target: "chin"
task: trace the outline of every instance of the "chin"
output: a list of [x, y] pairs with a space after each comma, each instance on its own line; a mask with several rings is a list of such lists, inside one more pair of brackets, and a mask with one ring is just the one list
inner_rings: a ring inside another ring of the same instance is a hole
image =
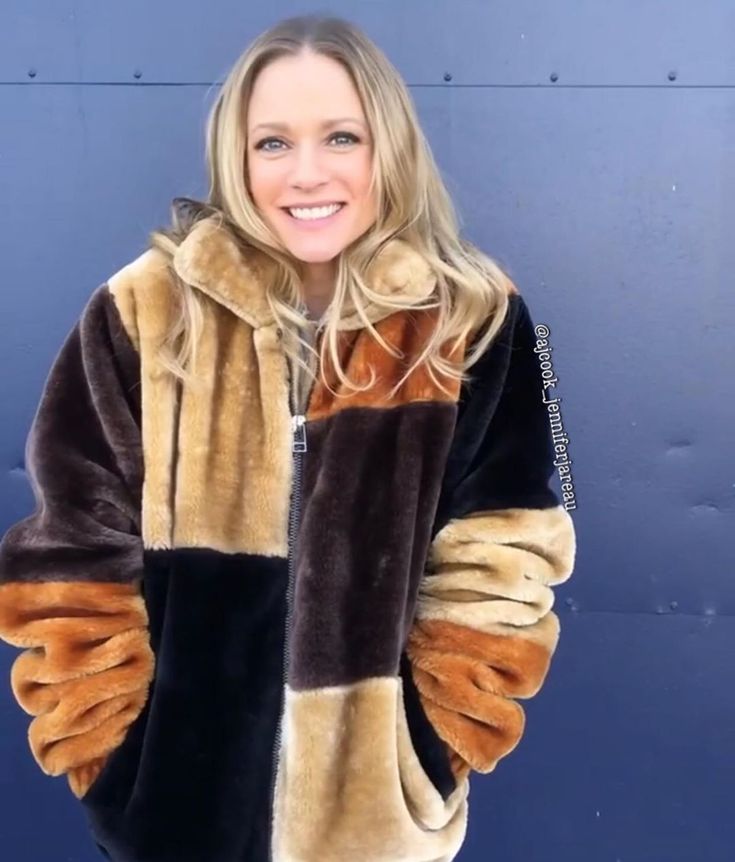
[[347, 243], [331, 243], [320, 246], [316, 243], [296, 243], [284, 242], [293, 256], [304, 262], [311, 263], [325, 263], [331, 261], [341, 253], [347, 245]]

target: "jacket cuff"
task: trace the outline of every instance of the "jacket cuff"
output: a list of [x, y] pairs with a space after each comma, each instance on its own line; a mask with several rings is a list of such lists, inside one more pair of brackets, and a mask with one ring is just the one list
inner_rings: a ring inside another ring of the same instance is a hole
[[8, 583], [0, 586], [0, 637], [14, 645], [28, 647], [15, 660], [11, 669], [11, 687], [18, 702], [27, 714], [35, 716], [29, 727], [28, 738], [33, 755], [43, 772], [54, 777], [68, 772], [72, 791], [81, 796], [107, 757], [122, 741], [128, 728], [145, 706], [154, 668], [154, 655], [150, 645], [146, 607], [137, 584], [62, 582], [43, 583]]

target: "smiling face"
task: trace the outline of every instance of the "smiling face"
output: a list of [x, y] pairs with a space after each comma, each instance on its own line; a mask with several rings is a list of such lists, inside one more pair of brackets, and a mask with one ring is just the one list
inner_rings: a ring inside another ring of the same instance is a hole
[[[376, 204], [368, 192], [372, 152], [372, 141], [359, 96], [347, 72], [341, 64], [331, 58], [305, 52], [299, 57], [281, 57], [262, 69], [254, 83], [247, 114], [247, 165], [252, 197], [263, 218], [295, 257], [306, 264], [306, 271], [323, 278], [335, 268], [329, 265], [347, 245], [366, 231], [376, 219]], [[334, 203], [342, 205], [337, 213], [329, 214], [333, 208], [314, 212], [289, 213], [287, 207], [308, 207]]]

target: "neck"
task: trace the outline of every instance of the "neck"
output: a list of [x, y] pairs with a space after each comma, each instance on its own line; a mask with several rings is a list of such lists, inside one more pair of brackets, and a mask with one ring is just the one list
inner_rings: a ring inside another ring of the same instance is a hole
[[303, 299], [312, 317], [320, 317], [329, 304], [333, 296], [334, 292], [336, 273], [336, 261], [332, 261], [313, 263], [305, 263], [302, 272], [302, 289]]

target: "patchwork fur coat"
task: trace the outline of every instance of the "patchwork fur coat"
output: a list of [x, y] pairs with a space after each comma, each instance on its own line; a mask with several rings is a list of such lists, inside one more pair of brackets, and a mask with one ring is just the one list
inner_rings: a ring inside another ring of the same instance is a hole
[[[12, 663], [11, 690], [31, 719], [28, 735], [32, 755], [47, 776], [65, 775], [88, 820], [94, 843], [116, 862], [450, 862], [466, 837], [470, 773], [489, 773], [518, 743], [524, 729], [523, 700], [541, 688], [560, 634], [552, 587], [570, 577], [576, 553], [573, 523], [550, 485], [554, 456], [529, 310], [515, 289], [501, 333], [471, 372], [475, 380], [442, 393], [423, 369], [415, 371], [392, 401], [385, 398], [436, 323], [436, 310], [369, 308], [370, 319], [406, 359], [392, 358], [349, 313], [340, 321], [341, 359], [350, 377], [367, 381], [371, 364], [381, 376], [372, 389], [337, 399], [320, 380], [307, 386], [286, 360], [281, 333], [265, 299], [270, 262], [206, 218], [187, 234], [172, 263], [178, 275], [200, 292], [204, 309], [198, 388], [182, 385], [157, 365], [155, 353], [173, 310], [173, 279], [161, 253], [150, 248], [95, 289], [53, 363], [26, 443], [26, 465], [37, 503], [34, 513], [9, 527], [0, 544], [0, 638], [23, 650]], [[434, 285], [427, 262], [401, 239], [387, 245], [369, 275], [372, 288], [418, 304]], [[339, 393], [340, 383], [327, 367], [324, 374]]]

